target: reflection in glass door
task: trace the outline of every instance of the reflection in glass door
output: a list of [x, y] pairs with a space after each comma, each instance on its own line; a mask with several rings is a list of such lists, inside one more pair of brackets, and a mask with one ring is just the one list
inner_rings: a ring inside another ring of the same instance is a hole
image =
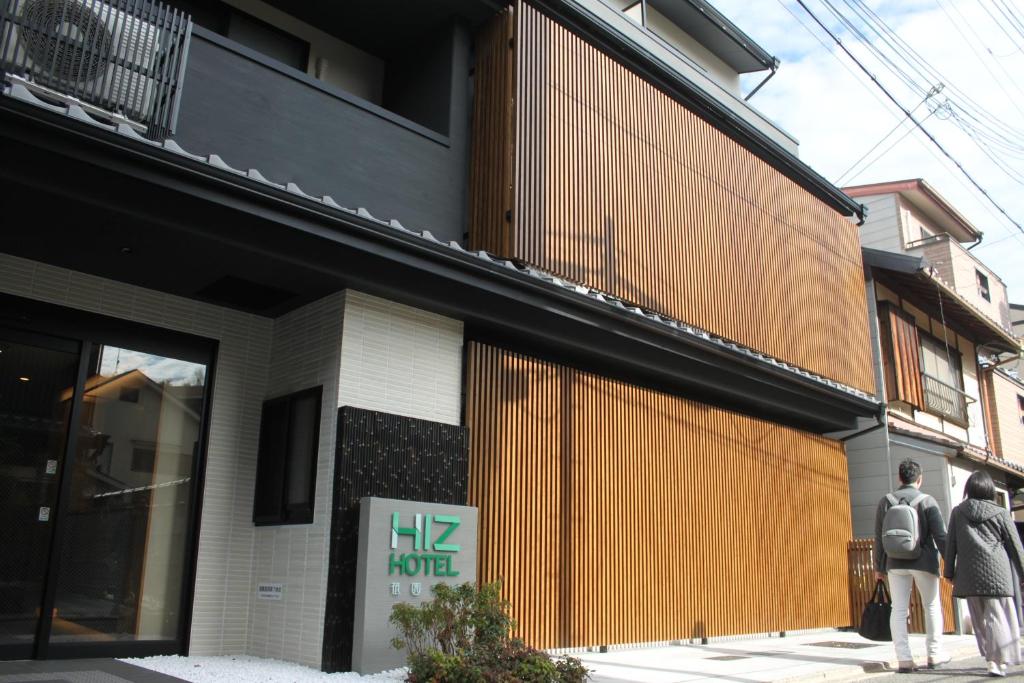
[[17, 343], [6, 339], [0, 333], [0, 521], [0, 659], [32, 657], [42, 609], [48, 558], [68, 432], [69, 406], [66, 393], [74, 386], [79, 359], [77, 344], [37, 338], [31, 343]]
[[62, 516], [62, 536], [49, 642], [51, 652], [64, 643], [175, 640], [182, 622], [182, 594], [189, 556], [188, 529], [194, 493], [193, 464], [198, 452], [207, 369], [205, 365], [112, 346], [92, 346], [77, 430], [69, 493]]

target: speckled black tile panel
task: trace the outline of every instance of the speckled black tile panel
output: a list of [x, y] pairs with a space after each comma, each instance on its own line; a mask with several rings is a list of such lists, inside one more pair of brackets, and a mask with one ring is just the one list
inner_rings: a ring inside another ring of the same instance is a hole
[[323, 652], [323, 669], [329, 672], [350, 670], [351, 666], [360, 498], [370, 496], [435, 503], [466, 505], [468, 474], [468, 428], [344, 406], [339, 412], [336, 447], [331, 541]]

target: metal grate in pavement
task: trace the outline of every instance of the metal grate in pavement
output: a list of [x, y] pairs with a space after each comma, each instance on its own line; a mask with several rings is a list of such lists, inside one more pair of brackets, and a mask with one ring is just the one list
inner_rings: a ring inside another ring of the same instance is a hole
[[823, 641], [825, 642], [811, 643], [807, 645], [818, 647], [824, 647], [846, 649], [859, 649], [875, 647], [879, 645], [874, 643], [842, 642], [844, 641]]

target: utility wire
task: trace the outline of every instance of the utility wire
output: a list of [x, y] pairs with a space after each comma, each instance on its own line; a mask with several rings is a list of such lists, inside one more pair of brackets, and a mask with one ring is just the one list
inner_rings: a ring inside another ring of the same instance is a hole
[[915, 125], [960, 171], [971, 183], [994, 206], [1024, 235], [1024, 227], [1010, 216], [970, 174], [959, 161], [954, 158], [936, 138], [915, 119], [911, 111], [901, 104], [889, 91], [846, 46], [839, 37], [832, 32], [810, 9], [803, 0], [795, 0], [843, 51], [882, 91]]
[[[910, 127], [898, 138], [878, 155], [867, 165], [849, 178], [849, 182], [851, 182], [867, 170], [872, 165], [877, 162], [916, 129], [914, 127]], [[922, 121], [922, 123], [936, 113], [932, 110]]]
[[[898, 121], [895, 127], [894, 127], [863, 155], [858, 159], [835, 180], [833, 183], [840, 186], [844, 178], [866, 158], [870, 155], [905, 123], [907, 119], [904, 117]], [[912, 113], [921, 107], [928, 99], [941, 90], [941, 86], [936, 86], [912, 111]]]

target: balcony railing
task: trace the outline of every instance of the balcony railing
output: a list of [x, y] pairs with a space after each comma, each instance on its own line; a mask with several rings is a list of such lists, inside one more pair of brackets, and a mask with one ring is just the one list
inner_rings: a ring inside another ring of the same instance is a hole
[[148, 0], [0, 0], [0, 76], [20, 78], [40, 96], [61, 99], [69, 97], [126, 119], [146, 135], [156, 139], [168, 136], [174, 128], [191, 30], [190, 16], [166, 5]]
[[967, 411], [968, 400], [973, 400], [961, 390], [942, 381], [928, 374], [922, 373], [923, 386], [926, 411], [943, 417], [963, 427], [967, 427], [969, 423]]

